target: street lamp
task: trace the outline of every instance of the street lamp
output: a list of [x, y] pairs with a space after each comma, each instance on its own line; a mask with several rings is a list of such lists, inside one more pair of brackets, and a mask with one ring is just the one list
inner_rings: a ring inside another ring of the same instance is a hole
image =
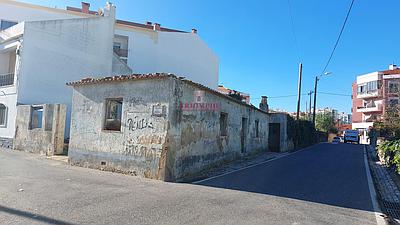
[[316, 104], [317, 88], [318, 82], [319, 80], [322, 76], [331, 74], [331, 72], [326, 72], [320, 75], [317, 75], [315, 78], [315, 82], [314, 97], [314, 101], [313, 116], [313, 124], [315, 128], [316, 111]]

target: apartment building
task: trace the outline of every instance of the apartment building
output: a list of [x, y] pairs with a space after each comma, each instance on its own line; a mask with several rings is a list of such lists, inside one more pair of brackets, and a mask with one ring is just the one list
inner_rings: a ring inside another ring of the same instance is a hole
[[372, 126], [374, 122], [382, 120], [388, 107], [400, 104], [399, 103], [400, 91], [400, 69], [395, 65], [391, 64], [388, 70], [378, 71], [358, 76], [356, 82], [352, 84], [352, 104], [353, 102], [352, 111], [353, 115], [352, 120], [352, 128], [364, 130]]
[[82, 2], [81, 8], [69, 7], [65, 9], [51, 8], [8, 0], [1, 0], [0, 5], [0, 142], [12, 142], [15, 132], [17, 104], [31, 105], [49, 103], [62, 103], [67, 105], [66, 138], [69, 134], [72, 91], [64, 85], [68, 82], [99, 74], [106, 75], [140, 73], [155, 73], [159, 72], [179, 74], [189, 79], [213, 89], [217, 89], [219, 65], [217, 57], [198, 35], [196, 28], [188, 32], [163, 27], [157, 23], [147, 22], [143, 24], [115, 19], [116, 8], [112, 3], [107, 3], [104, 8], [94, 11], [90, 10], [90, 4]]

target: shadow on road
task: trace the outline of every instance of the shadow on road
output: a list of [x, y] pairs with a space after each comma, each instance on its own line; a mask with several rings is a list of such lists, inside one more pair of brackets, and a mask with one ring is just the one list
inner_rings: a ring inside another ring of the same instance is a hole
[[339, 144], [320, 144], [306, 150], [269, 162], [219, 177], [201, 182], [196, 184], [205, 186], [243, 191], [282, 197], [318, 203], [347, 208], [369, 211], [374, 211], [371, 200], [365, 167], [364, 158], [364, 150], [363, 145]]
[[54, 219], [49, 217], [43, 216], [36, 214], [7, 207], [0, 205], [0, 212], [8, 213], [9, 214], [22, 217], [41, 222], [50, 224], [65, 225], [75, 225], [61, 220]]

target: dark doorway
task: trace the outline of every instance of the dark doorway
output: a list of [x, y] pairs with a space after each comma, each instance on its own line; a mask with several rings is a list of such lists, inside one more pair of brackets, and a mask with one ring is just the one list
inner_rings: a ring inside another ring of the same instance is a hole
[[280, 123], [269, 123], [269, 129], [268, 140], [269, 150], [275, 152], [279, 152], [280, 150]]
[[246, 142], [247, 126], [247, 118], [244, 118], [243, 116], [242, 120], [241, 137], [241, 153], [244, 153], [246, 150]]

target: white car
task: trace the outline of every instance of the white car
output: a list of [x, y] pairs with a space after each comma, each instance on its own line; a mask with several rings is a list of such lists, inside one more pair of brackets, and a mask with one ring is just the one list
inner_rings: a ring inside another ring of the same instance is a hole
[[354, 130], [348, 130], [344, 131], [344, 143], [349, 143], [349, 142], [358, 144], [360, 143], [359, 132], [360, 131]]
[[342, 142], [342, 138], [338, 136], [337, 136], [332, 139], [332, 143], [338, 143]]

